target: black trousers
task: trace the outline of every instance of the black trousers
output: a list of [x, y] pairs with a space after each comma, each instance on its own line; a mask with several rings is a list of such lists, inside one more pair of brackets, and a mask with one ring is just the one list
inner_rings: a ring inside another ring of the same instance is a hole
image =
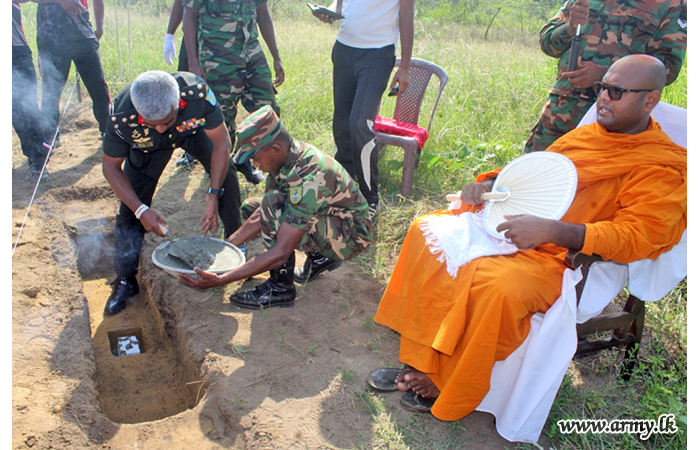
[[37, 41], [42, 79], [42, 104], [41, 108], [44, 116], [44, 130], [47, 140], [52, 139], [58, 125], [60, 114], [59, 108], [61, 94], [65, 86], [70, 70], [71, 62], [73, 62], [93, 102], [93, 113], [99, 127], [100, 132], [104, 134], [109, 109], [110, 97], [98, 50], [99, 44], [98, 39], [87, 39], [79, 41], [71, 42], [64, 45], [48, 44]]
[[41, 131], [41, 114], [37, 101], [37, 79], [30, 48], [26, 46], [13, 46], [12, 59], [12, 125], [20, 140], [23, 154], [27, 157], [31, 166], [37, 167], [42, 166], [47, 152], [43, 147], [43, 135]]
[[392, 45], [377, 49], [362, 49], [350, 47], [336, 41], [332, 52], [333, 70], [333, 92], [334, 102], [333, 133], [336, 146], [335, 158], [358, 183], [361, 191], [369, 204], [378, 202], [378, 157], [374, 134], [367, 123], [368, 119], [373, 123], [379, 110], [382, 96], [386, 89], [395, 61], [395, 46]]
[[[145, 233], [144, 227], [129, 208], [122, 202], [116, 218], [115, 237], [115, 270], [117, 277], [124, 277], [136, 275], [138, 268], [139, 257]], [[229, 236], [241, 226], [240, 210], [241, 202], [237, 174], [229, 157], [228, 170], [223, 184], [224, 194], [219, 200], [219, 214], [224, 226], [225, 237]], [[135, 169], [128, 158], [124, 165], [124, 172], [136, 194], [142, 202], [150, 207], [158, 181], [172, 153], [172, 149], [164, 151], [168, 156], [167, 160], [158, 155], [158, 162], [163, 161], [155, 178]], [[208, 174], [210, 174], [213, 144], [203, 131], [184, 140], [186, 141], [179, 146], [200, 161]]]

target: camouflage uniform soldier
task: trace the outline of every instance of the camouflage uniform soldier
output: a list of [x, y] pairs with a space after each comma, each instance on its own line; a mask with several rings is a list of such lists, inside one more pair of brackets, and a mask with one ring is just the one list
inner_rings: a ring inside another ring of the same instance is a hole
[[[237, 107], [239, 100], [248, 111], [252, 112], [265, 105], [270, 105], [279, 116], [279, 107], [275, 99], [276, 87], [284, 82], [284, 73], [276, 43], [275, 35], [266, 0], [184, 0], [185, 8], [183, 22], [190, 71], [204, 78], [219, 100], [231, 136], [235, 132]], [[272, 55], [276, 78], [273, 83], [270, 69], [258, 40], [258, 27]]]
[[[624, 2], [613, 0], [568, 0], [553, 19], [547, 22], [540, 33], [540, 44], [543, 52], [552, 57], [559, 58], [557, 79], [542, 110], [541, 116], [525, 146], [525, 153], [544, 150], [558, 138], [576, 126], [597, 99], [593, 90], [594, 82], [600, 81], [610, 65], [624, 56], [632, 54], [646, 54], [654, 56], [663, 62], [667, 69], [667, 85], [675, 80], [682, 66], [687, 45], [686, 16], [686, 0], [631, 0]], [[580, 57], [577, 70], [568, 73], [568, 66], [572, 39], [579, 24], [581, 29]]]
[[[228, 241], [235, 245], [241, 245], [258, 234], [262, 235], [266, 252], [221, 276], [195, 269], [200, 279], [182, 276], [180, 280], [191, 286], [204, 289], [251, 277], [266, 270], [270, 271], [269, 280], [253, 289], [236, 292], [231, 297], [231, 302], [240, 307], [254, 309], [276, 306], [292, 306], [296, 296], [294, 281], [302, 283], [312, 280], [324, 271], [334, 270], [345, 260], [353, 258], [371, 244], [371, 225], [367, 202], [355, 182], [336, 160], [307, 144], [297, 141], [290, 136], [270, 106], [265, 106], [252, 114], [242, 122], [237, 131], [241, 146], [233, 161], [238, 163], [252, 159], [260, 170], [268, 173], [265, 195], [260, 199], [250, 199], [245, 203], [248, 210], [255, 208], [241, 228], [229, 237]], [[295, 248], [303, 251], [308, 255], [304, 267], [295, 269]]]

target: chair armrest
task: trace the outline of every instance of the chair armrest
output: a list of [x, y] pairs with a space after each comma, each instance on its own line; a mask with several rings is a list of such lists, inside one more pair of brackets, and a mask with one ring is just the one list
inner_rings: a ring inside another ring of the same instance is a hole
[[565, 257], [565, 262], [568, 267], [574, 269], [582, 265], [589, 265], [595, 262], [605, 261], [602, 257], [596, 254], [590, 255], [584, 254], [577, 250], [570, 249], [567, 253]]

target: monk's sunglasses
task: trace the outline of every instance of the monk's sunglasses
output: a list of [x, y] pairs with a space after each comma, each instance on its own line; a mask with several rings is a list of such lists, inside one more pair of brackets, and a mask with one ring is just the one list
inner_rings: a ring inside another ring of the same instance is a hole
[[651, 92], [655, 90], [651, 89], [628, 89], [615, 86], [608, 85], [602, 82], [594, 82], [594, 91], [598, 97], [604, 90], [607, 90], [609, 98], [613, 101], [617, 101], [621, 99], [623, 93], [628, 92]]

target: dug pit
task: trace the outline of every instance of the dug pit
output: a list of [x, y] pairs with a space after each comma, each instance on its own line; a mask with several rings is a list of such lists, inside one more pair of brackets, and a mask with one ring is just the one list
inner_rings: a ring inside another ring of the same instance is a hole
[[161, 298], [155, 301], [148, 290], [141, 286], [141, 291], [129, 304], [125, 310], [115, 316], [103, 315], [105, 303], [111, 292], [110, 282], [115, 278], [110, 271], [114, 252], [112, 231], [113, 225], [97, 220], [84, 220], [80, 222], [66, 224], [72, 242], [88, 305], [91, 333], [95, 355], [97, 379], [101, 410], [104, 415], [115, 423], [139, 423], [157, 420], [180, 413], [197, 405], [206, 392], [206, 382], [200, 378], [201, 365], [196, 362], [172, 340], [157, 305], [168, 301]]

